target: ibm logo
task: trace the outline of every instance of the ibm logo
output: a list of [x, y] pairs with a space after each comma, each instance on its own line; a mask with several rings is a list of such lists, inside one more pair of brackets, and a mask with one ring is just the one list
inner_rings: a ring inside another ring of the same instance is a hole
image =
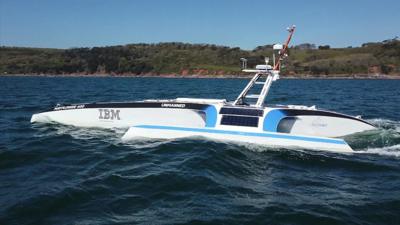
[[120, 110], [108, 109], [99, 109], [99, 119], [112, 120], [120, 120], [120, 114], [119, 116]]

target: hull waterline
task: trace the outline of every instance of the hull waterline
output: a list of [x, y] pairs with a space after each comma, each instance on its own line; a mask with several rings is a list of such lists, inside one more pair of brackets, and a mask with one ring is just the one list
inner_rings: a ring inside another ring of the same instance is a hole
[[288, 148], [297, 147], [315, 150], [322, 150], [326, 151], [348, 153], [353, 152], [352, 148], [342, 139], [326, 138], [307, 136], [300, 136], [274, 133], [270, 132], [242, 132], [231, 130], [195, 128], [163, 126], [144, 125], [140, 126], [136, 126], [129, 128], [122, 138], [123, 141], [127, 142], [136, 140], [139, 137], [147, 138], [164, 139], [189, 138], [190, 137], [199, 136], [211, 139], [235, 142], [242, 142], [274, 147], [286, 147]]

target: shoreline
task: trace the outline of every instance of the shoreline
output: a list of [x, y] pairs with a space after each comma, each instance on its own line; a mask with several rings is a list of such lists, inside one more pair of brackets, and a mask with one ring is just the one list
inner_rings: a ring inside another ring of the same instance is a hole
[[[50, 74], [0, 74], [0, 77], [74, 77], [78, 78], [89, 77], [95, 77], [104, 78], [108, 77], [131, 78], [166, 78], [189, 79], [248, 79], [253, 77], [253, 74], [249, 75], [191, 75], [169, 74], [165, 74], [153, 75], [147, 74], [137, 75], [131, 74], [127, 75], [121, 74], [60, 74], [56, 75]], [[361, 80], [365, 79], [372, 80], [400, 80], [400, 75], [345, 75], [339, 74], [341, 75], [281, 75], [279, 79], [327, 79], [325, 80], [334, 79], [338, 79]]]

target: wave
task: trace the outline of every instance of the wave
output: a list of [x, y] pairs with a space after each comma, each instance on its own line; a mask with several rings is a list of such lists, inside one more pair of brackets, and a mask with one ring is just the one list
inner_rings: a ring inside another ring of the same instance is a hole
[[376, 154], [381, 155], [387, 156], [391, 156], [400, 157], [400, 144], [392, 146], [391, 146], [379, 148], [367, 148], [367, 149], [363, 151], [359, 151], [358, 153]]
[[381, 155], [390, 156], [400, 157], [400, 122], [386, 119], [377, 118], [368, 120], [371, 124], [377, 127], [377, 129], [354, 134], [347, 136], [344, 138], [355, 151], [357, 153], [362, 153], [377, 154]]
[[390, 130], [390, 129], [394, 130], [398, 132], [400, 132], [400, 121], [395, 121], [387, 119], [377, 118], [368, 120], [366, 120], [375, 126], [379, 128], [386, 129], [386, 130]]

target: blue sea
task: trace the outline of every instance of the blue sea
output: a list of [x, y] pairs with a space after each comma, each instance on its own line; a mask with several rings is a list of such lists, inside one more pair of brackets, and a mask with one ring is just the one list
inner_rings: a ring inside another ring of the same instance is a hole
[[142, 140], [126, 143], [119, 141], [125, 130], [87, 129], [54, 124], [30, 124], [31, 114], [48, 110], [58, 103], [80, 103], [187, 97], [235, 99], [248, 80], [243, 79], [191, 79], [70, 77], [0, 77], [0, 224], [37, 224], [41, 225], [50, 224], [206, 224], [312, 224], [400, 224], [400, 80], [279, 80], [273, 86], [267, 99], [268, 104], [297, 104], [317, 107], [353, 115], [359, 115], [376, 126], [376, 130], [344, 137], [357, 152], [352, 154], [333, 153], [303, 149], [279, 149], [256, 145], [221, 142], [199, 138], [172, 140]]

